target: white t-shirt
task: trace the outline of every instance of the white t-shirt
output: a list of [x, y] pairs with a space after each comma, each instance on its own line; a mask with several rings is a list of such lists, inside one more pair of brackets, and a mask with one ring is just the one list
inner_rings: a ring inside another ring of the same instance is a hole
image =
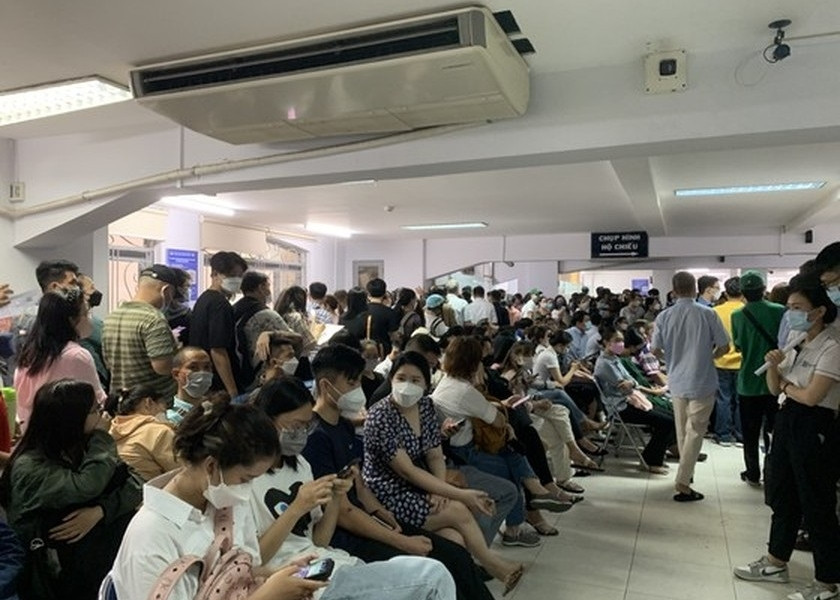
[[465, 323], [469, 323], [476, 325], [483, 321], [496, 325], [499, 322], [493, 304], [481, 298], [475, 298], [472, 303], [467, 305], [464, 309], [464, 317]]
[[497, 409], [485, 399], [483, 395], [468, 382], [445, 375], [433, 392], [432, 397], [435, 407], [439, 414], [456, 420], [466, 419], [464, 426], [450, 438], [450, 445], [455, 446], [463, 446], [469, 444], [473, 438], [473, 430], [470, 418], [479, 418], [490, 425], [495, 421], [497, 414]]
[[547, 382], [553, 381], [551, 374], [551, 369], [555, 368], [560, 370], [559, 359], [557, 354], [553, 348], [548, 348], [537, 355], [534, 360], [533, 370], [534, 378], [533, 384], [536, 388], [543, 389], [547, 387], [552, 387], [552, 384]]
[[[288, 466], [277, 468], [251, 481], [251, 497], [249, 503], [256, 525], [256, 533], [258, 537], [263, 535], [294, 500], [301, 485], [313, 480], [311, 466], [302, 456], [298, 456], [297, 471]], [[309, 514], [298, 521], [277, 552], [266, 564], [270, 566], [279, 566], [286, 563], [290, 560], [308, 554], [316, 554], [321, 558], [330, 557], [336, 562], [336, 569], [341, 567], [361, 564], [360, 560], [343, 551], [327, 547], [316, 546], [312, 540], [313, 526], [322, 519], [323, 513], [320, 507], [316, 507]]]
[[[191, 555], [203, 557], [215, 539], [214, 528], [214, 508], [209, 503], [205, 513], [162, 489], [179, 471], [173, 471], [149, 481], [144, 487], [144, 497], [143, 504], [130, 523], [123, 538], [111, 572], [117, 596], [122, 599], [144, 599], [148, 597], [160, 576], [171, 563], [184, 556]], [[256, 534], [256, 528], [248, 503], [243, 503], [233, 508], [234, 526], [233, 530], [234, 546], [252, 555], [254, 567], [261, 565], [259, 544]], [[193, 600], [198, 590], [198, 568], [193, 568], [179, 580], [169, 596], [170, 600]]]
[[812, 340], [800, 347], [800, 351], [792, 351], [788, 353], [784, 360], [779, 366], [780, 374], [797, 387], [806, 387], [816, 374], [828, 377], [835, 382], [831, 387], [826, 395], [817, 406], [828, 408], [837, 411], [840, 406], [840, 354], [840, 343], [835, 332], [829, 329], [825, 329]]

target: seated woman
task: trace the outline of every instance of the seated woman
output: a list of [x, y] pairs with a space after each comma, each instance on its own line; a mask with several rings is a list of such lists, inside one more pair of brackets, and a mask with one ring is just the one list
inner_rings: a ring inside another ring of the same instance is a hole
[[100, 584], [110, 567], [127, 524], [141, 500], [140, 485], [118, 457], [113, 439], [108, 435], [109, 419], [99, 411], [93, 386], [86, 382], [64, 379], [43, 385], [37, 392], [26, 432], [16, 447], [0, 481], [0, 502], [7, 512], [9, 524], [15, 531], [24, 547], [34, 549], [27, 552], [25, 576], [19, 581], [21, 598], [44, 600], [62, 598], [95, 599]]
[[639, 467], [654, 474], [668, 474], [668, 468], [664, 463], [665, 454], [668, 447], [676, 442], [676, 433], [673, 415], [654, 406], [646, 396], [645, 393], [656, 393], [655, 389], [642, 387], [634, 380], [621, 363], [620, 358], [624, 351], [624, 337], [621, 332], [610, 328], [605, 328], [602, 341], [603, 351], [596, 363], [595, 376], [603, 390], [605, 403], [618, 413], [625, 422], [650, 426], [653, 434], [642, 453], [644, 463]]
[[106, 404], [106, 412], [115, 415], [110, 425], [110, 434], [114, 438], [119, 456], [146, 481], [174, 469], [178, 466], [174, 453], [174, 429], [166, 420], [165, 413], [169, 405], [152, 386], [140, 385], [128, 390], [123, 390], [118, 394], [109, 398]]
[[635, 328], [630, 328], [624, 333], [625, 339], [625, 352], [621, 359], [622, 364], [635, 381], [643, 388], [648, 388], [652, 392], [647, 394], [648, 399], [657, 407], [673, 415], [673, 407], [666, 387], [661, 384], [659, 379], [650, 379], [658, 374], [665, 378], [658, 369], [658, 361], [650, 352], [645, 353], [657, 362], [656, 370], [652, 372], [646, 358], [640, 358], [645, 352], [646, 340]]
[[331, 473], [314, 481], [310, 465], [300, 454], [305, 446], [313, 421], [313, 397], [301, 382], [293, 377], [265, 384], [256, 400], [256, 405], [271, 418], [278, 432], [280, 448], [275, 464], [268, 472], [252, 481], [250, 488], [250, 506], [256, 522], [262, 560], [267, 565], [279, 565], [301, 555], [332, 559], [335, 563], [330, 589], [324, 592], [324, 598], [336, 596], [346, 600], [371, 598], [384, 594], [391, 598], [414, 598], [413, 580], [418, 581], [427, 575], [428, 562], [406, 557], [396, 557], [389, 560], [367, 564], [345, 552], [328, 546], [336, 528], [338, 516], [347, 493], [353, 487], [353, 472], [344, 478]]
[[[215, 540], [215, 522], [233, 517], [232, 545], [251, 555], [251, 575], [269, 575], [260, 585], [256, 580], [248, 600], [288, 600], [311, 597], [316, 591], [325, 588], [323, 599], [343, 597], [332, 585], [295, 576], [310, 556], [284, 567], [262, 567], [260, 543], [249, 503], [250, 483], [275, 465], [280, 448], [277, 430], [269, 417], [256, 407], [248, 405], [232, 405], [226, 395], [217, 395], [191, 411], [176, 431], [175, 448], [185, 468], [167, 474], [148, 483], [144, 489], [144, 503], [126, 532], [112, 569], [112, 578], [118, 599], [147, 598], [173, 562], [187, 555], [205, 556]], [[454, 585], [444, 569], [423, 559], [417, 559], [426, 580], [409, 586], [421, 597], [454, 599]], [[175, 582], [171, 598], [190, 599], [197, 597], [201, 584], [198, 570], [189, 569]]]
[[107, 396], [101, 386], [94, 362], [89, 352], [77, 343], [92, 332], [88, 306], [83, 293], [79, 288], [73, 287], [67, 290], [59, 289], [44, 294], [39, 303], [37, 317], [20, 352], [14, 378], [14, 387], [17, 392], [17, 420], [20, 425], [21, 433], [25, 433], [36, 393], [44, 384], [64, 378], [70, 378], [87, 382], [93, 387], [97, 404], [102, 406]]
[[[513, 409], [513, 414], [520, 414], [521, 410], [529, 411], [534, 415], [535, 423], [528, 417], [527, 424], [538, 432], [539, 436], [536, 440], [538, 446], [531, 450], [528, 442], [532, 437], [525, 428], [517, 428], [516, 423], [522, 419], [511, 420], [519, 439], [529, 448], [528, 458], [544, 485], [551, 491], [555, 479], [562, 490], [579, 494], [584, 492], [583, 488], [571, 480], [572, 475], [571, 464], [588, 469], [599, 469], [598, 465], [582, 451], [574, 437], [570, 413], [565, 406], [554, 404], [548, 399], [539, 398], [525, 403], [522, 407]], [[532, 377], [528, 369], [532, 360], [532, 345], [527, 342], [515, 342], [509, 349], [498, 370], [501, 378], [507, 382], [509, 392], [523, 397], [527, 394]], [[536, 466], [542, 462], [548, 462], [551, 471], [546, 478]], [[551, 462], [539, 458], [539, 453], [545, 455], [547, 451], [553, 451]]]
[[[550, 335], [548, 348], [537, 356], [533, 364], [533, 376], [529, 383], [530, 389], [536, 397], [548, 399], [567, 408], [570, 412], [575, 439], [584, 451], [594, 453], [598, 452], [598, 447], [585, 437], [585, 433], [603, 430], [607, 424], [595, 420], [585, 414], [578, 404], [566, 391], [576, 380], [585, 379], [590, 383], [588, 372], [577, 361], [573, 361], [565, 374], [561, 369], [561, 357], [565, 356], [572, 341], [570, 334], [563, 330]], [[587, 408], [594, 407], [598, 389], [595, 396], [591, 397]]]
[[[568, 501], [561, 500], [542, 485], [525, 457], [504, 444], [497, 453], [488, 452], [475, 444], [473, 420], [480, 420], [494, 430], [507, 430], [509, 425], [501, 404], [495, 405], [488, 401], [473, 383], [484, 374], [481, 342], [471, 337], [455, 337], [449, 341], [446, 351], [443, 368], [446, 373], [432, 395], [435, 408], [441, 416], [462, 423], [450, 439], [450, 450], [463, 462], [494, 475], [510, 480], [522, 490], [527, 490], [530, 496], [529, 508], [536, 510], [544, 509], [555, 512], [563, 512], [569, 508]], [[525, 521], [525, 498], [520, 494], [520, 500], [505, 520], [507, 527], [502, 537], [503, 545], [522, 545], [519, 538], [525, 534], [520, 525]]]
[[[650, 350], [647, 335], [644, 330], [631, 327], [625, 333], [625, 345], [628, 352], [629, 360], [637, 369], [652, 385], [663, 387], [667, 386], [667, 376], [662, 372], [662, 368], [659, 361]], [[627, 366], [628, 361], [625, 361], [625, 366]]]
[[490, 550], [472, 512], [492, 515], [493, 503], [485, 492], [452, 486], [446, 480], [446, 467], [441, 445], [440, 427], [431, 400], [425, 395], [430, 385], [430, 373], [427, 360], [420, 353], [408, 352], [396, 358], [389, 377], [392, 384], [391, 395], [375, 404], [371, 409], [365, 428], [365, 459], [363, 473], [364, 480], [380, 501], [397, 519], [434, 532], [464, 545], [489, 573], [505, 584], [505, 595], [517, 585], [523, 573], [523, 565], [508, 562]]

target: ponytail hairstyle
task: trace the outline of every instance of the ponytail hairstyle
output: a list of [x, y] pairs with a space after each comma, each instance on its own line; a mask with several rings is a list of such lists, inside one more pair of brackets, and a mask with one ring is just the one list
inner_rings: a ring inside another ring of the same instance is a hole
[[67, 289], [59, 289], [45, 293], [40, 300], [36, 319], [21, 349], [17, 365], [26, 368], [29, 375], [36, 375], [47, 369], [61, 354], [67, 344], [72, 341], [77, 341], [79, 337], [75, 323], [88, 311], [84, 295], [80, 288], [74, 286]]
[[149, 385], [137, 385], [129, 389], [124, 388], [120, 389], [118, 393], [109, 395], [104, 408], [111, 416], [122, 415], [124, 416], [134, 414], [138, 406], [142, 400], [149, 398], [156, 402], [160, 402], [162, 395], [156, 389]]
[[228, 469], [238, 465], [249, 466], [262, 459], [269, 458], [273, 460], [280, 452], [278, 435], [274, 424], [265, 412], [253, 405], [233, 405], [227, 393], [220, 392], [209, 395], [206, 400], [190, 411], [176, 430], [174, 446], [177, 457], [190, 465], [199, 465], [208, 457], [214, 458], [222, 469]]

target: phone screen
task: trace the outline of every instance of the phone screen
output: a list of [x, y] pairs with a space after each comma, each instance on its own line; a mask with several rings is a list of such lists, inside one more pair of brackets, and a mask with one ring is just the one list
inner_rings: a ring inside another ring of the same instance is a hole
[[302, 578], [319, 581], [324, 581], [329, 578], [334, 568], [334, 562], [332, 559], [326, 558], [314, 562], [298, 571], [297, 576]]

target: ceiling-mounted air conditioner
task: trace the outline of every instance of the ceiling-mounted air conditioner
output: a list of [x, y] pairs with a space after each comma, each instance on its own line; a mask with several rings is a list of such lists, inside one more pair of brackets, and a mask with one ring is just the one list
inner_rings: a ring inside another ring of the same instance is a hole
[[432, 126], [509, 118], [524, 115], [529, 101], [529, 78], [527, 65], [487, 8], [466, 8], [326, 34], [144, 66], [131, 71], [132, 92], [139, 103], [195, 131], [235, 144], [292, 140], [328, 136], [408, 131]]

